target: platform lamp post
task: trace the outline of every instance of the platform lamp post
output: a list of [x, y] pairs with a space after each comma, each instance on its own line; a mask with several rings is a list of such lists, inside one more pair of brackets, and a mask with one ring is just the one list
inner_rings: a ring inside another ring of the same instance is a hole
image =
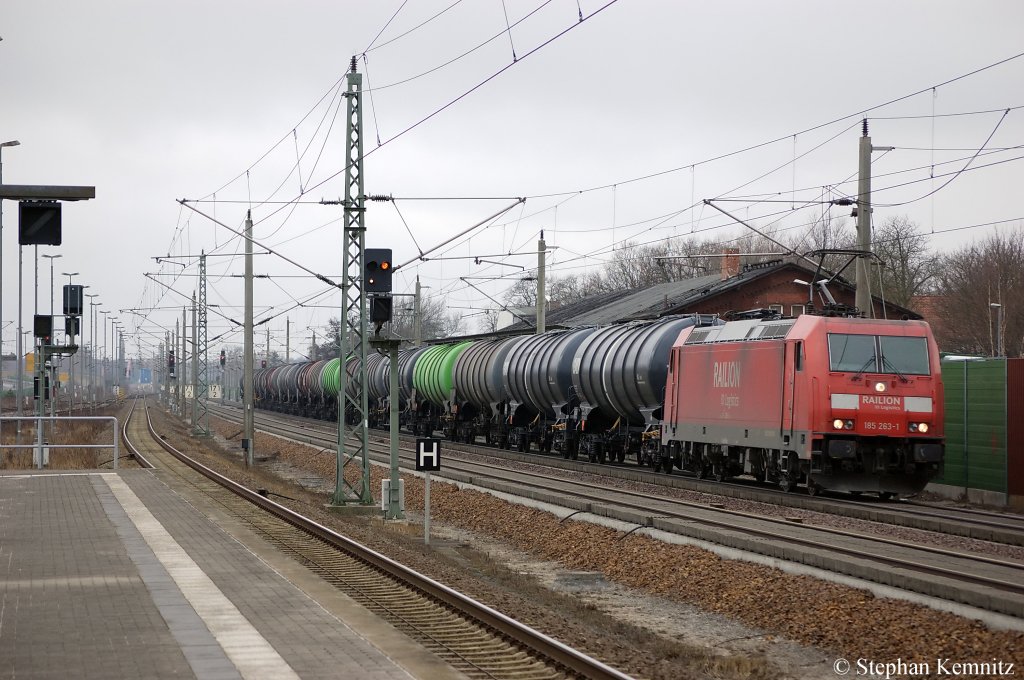
[[[99, 310], [100, 314], [104, 315], [102, 319], [103, 341], [103, 352], [99, 367], [99, 382], [102, 393], [102, 398], [106, 398], [106, 368], [107, 346], [107, 320], [111, 310]], [[100, 339], [97, 335], [97, 341]]]
[[[18, 356], [18, 367], [17, 371], [18, 379], [18, 387], [16, 392], [18, 401], [17, 410], [17, 415], [22, 415], [21, 410], [21, 338], [20, 333], [21, 329], [20, 312], [18, 324], [19, 333], [16, 345]], [[0, 184], [2, 184], [2, 154], [3, 148], [18, 146], [20, 142], [16, 140], [11, 140], [0, 143]], [[2, 282], [3, 267], [2, 230], [2, 200], [0, 200], [0, 282]], [[0, 415], [2, 415], [3, 377], [2, 357], [0, 357]], [[20, 438], [21, 426], [21, 421], [19, 419], [16, 426]], [[2, 318], [2, 296], [0, 296], [0, 318]]]
[[[99, 294], [84, 294], [84, 297], [90, 298], [90, 340], [89, 344], [90, 350], [89, 354], [91, 358], [95, 356], [95, 344], [94, 340], [95, 334], [95, 307], [100, 303], [96, 303], [94, 299]], [[88, 373], [89, 377], [89, 391], [92, 395], [92, 406], [94, 412], [95, 406], [95, 391], [93, 375], [91, 368], [91, 364], [87, 362], [82, 367], [83, 387], [86, 374]], [[83, 404], [85, 395], [83, 388]]]
[[[68, 399], [69, 403], [68, 416], [72, 414], [73, 407], [74, 387], [74, 357], [72, 356], [69, 361], [69, 382]], [[69, 279], [68, 287], [72, 285], [72, 277], [80, 274], [77, 272], [70, 273], [66, 272], [62, 272], [62, 275], [67, 276]], [[73, 343], [74, 335], [69, 339]], [[79, 326], [79, 334], [81, 333], [81, 329]]]
[[996, 357], [1003, 357], [1002, 329], [1002, 325], [1003, 307], [1001, 303], [990, 303], [989, 307], [996, 310], [996, 326], [995, 343]]

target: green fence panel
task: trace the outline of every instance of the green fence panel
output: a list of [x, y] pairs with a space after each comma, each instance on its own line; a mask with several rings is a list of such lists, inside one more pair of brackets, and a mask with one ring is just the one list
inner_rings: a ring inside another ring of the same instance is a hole
[[943, 475], [933, 481], [938, 483], [1006, 493], [1007, 432], [1006, 413], [1006, 362], [1002, 359], [987, 359], [978, 361], [943, 361], [942, 368], [945, 396], [945, 424], [946, 452]]

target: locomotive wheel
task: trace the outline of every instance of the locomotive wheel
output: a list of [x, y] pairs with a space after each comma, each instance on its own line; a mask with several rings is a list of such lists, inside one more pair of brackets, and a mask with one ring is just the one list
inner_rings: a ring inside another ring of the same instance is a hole
[[724, 465], [720, 464], [715, 464], [713, 467], [713, 475], [714, 481], [721, 483], [725, 481], [727, 477]]
[[702, 461], [697, 464], [696, 474], [697, 473], [697, 478], [702, 480], [707, 479], [709, 475], [709, 471], [707, 463]]
[[616, 459], [618, 463], [623, 463], [625, 459], [626, 452], [623, 450], [619, 450], [616, 455]]
[[814, 482], [808, 479], [807, 488], [808, 495], [813, 497], [818, 495], [822, 488]]
[[783, 492], [790, 493], [796, 489], [796, 482], [793, 476], [787, 472], [783, 472], [780, 476], [779, 485]]
[[667, 457], [663, 457], [661, 462], [662, 464], [662, 470], [667, 474], [672, 474], [673, 464], [672, 459]]

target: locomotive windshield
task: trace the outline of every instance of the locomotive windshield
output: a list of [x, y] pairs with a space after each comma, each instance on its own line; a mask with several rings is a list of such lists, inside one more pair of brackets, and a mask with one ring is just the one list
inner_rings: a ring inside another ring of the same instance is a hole
[[829, 334], [828, 339], [830, 358], [830, 371], [855, 372], [888, 373], [900, 375], [929, 375], [927, 339], [922, 337]]

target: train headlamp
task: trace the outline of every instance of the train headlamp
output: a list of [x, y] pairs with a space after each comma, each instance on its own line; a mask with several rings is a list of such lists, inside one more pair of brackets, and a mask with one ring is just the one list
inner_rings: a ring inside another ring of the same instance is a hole
[[881, 392], [885, 392], [886, 388], [886, 386], [884, 382], [876, 382], [874, 386], [875, 391], [881, 393]]
[[929, 432], [929, 427], [928, 423], [909, 423], [909, 429], [911, 432], [915, 432], [923, 434]]
[[854, 421], [851, 419], [847, 419], [845, 420], [837, 418], [838, 419], [834, 419], [833, 424], [834, 429], [839, 430], [852, 430], [854, 427]]

